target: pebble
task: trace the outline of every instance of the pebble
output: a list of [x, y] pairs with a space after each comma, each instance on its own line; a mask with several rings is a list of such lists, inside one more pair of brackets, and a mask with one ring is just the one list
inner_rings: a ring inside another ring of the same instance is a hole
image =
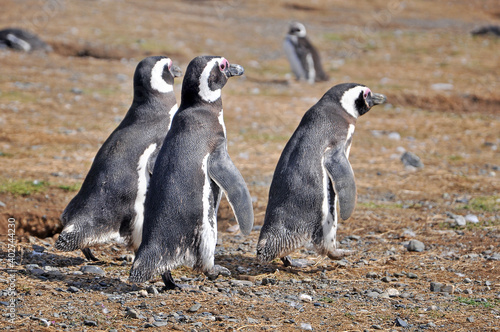
[[371, 327], [376, 330], [382, 330], [382, 327], [379, 325], [372, 325]]
[[85, 274], [96, 274], [104, 277], [105, 273], [100, 267], [91, 265], [85, 265], [87, 266], [82, 266], [80, 270], [82, 272]]
[[312, 302], [312, 296], [311, 296], [307, 294], [300, 294], [299, 297], [299, 299], [305, 302]]
[[69, 287], [68, 287], [67, 291], [71, 293], [75, 293], [79, 292], [79, 289], [77, 287], [71, 286]]
[[471, 317], [467, 317], [467, 322], [473, 323], [475, 321], [474, 317], [470, 316]]
[[88, 320], [84, 320], [84, 325], [88, 326], [92, 326], [94, 327], [98, 326], [97, 322], [95, 321]]
[[134, 319], [138, 319], [139, 317], [139, 316], [136, 310], [135, 310], [131, 308], [128, 307], [126, 308], [125, 317], [129, 317]]
[[367, 278], [370, 278], [375, 279], [379, 277], [379, 275], [375, 272], [368, 272], [366, 275]]
[[400, 295], [400, 293], [397, 289], [393, 288], [389, 288], [386, 290], [386, 294], [387, 293], [389, 297], [396, 297]]
[[387, 137], [392, 140], [398, 140], [398, 142], [401, 138], [400, 134], [397, 132], [392, 132], [390, 133], [389, 133]]
[[400, 318], [398, 318], [400, 317], [396, 318], [395, 323], [396, 326], [405, 327], [409, 326], [408, 325], [408, 323]]
[[454, 85], [449, 83], [435, 83], [431, 85], [431, 89], [438, 91], [452, 90], [454, 89]]
[[405, 166], [411, 166], [417, 168], [422, 168], [425, 166], [417, 155], [411, 152], [407, 151], [405, 151], [400, 158], [402, 162]]
[[138, 292], [139, 296], [143, 297], [147, 297], [148, 293], [148, 291], [144, 289], [142, 289]]
[[0, 207], [6, 207], [6, 204], [4, 202], [0, 201]]
[[301, 323], [300, 327], [303, 331], [304, 330], [312, 331], [313, 329], [311, 325], [312, 324], [305, 323]]
[[231, 280], [231, 282], [230, 282], [232, 286], [247, 287], [251, 287], [255, 284], [253, 282], [245, 280]]
[[409, 241], [407, 248], [408, 251], [421, 252], [425, 250], [425, 244], [418, 240], [417, 240], [414, 239]]
[[146, 289], [148, 293], [153, 294], [155, 296], [157, 296], [159, 293], [157, 289], [153, 284], [152, 286], [150, 286]]
[[201, 308], [201, 304], [197, 303], [196, 303], [187, 310], [190, 312], [196, 312]]
[[412, 279], [416, 279], [419, 277], [414, 273], [409, 272], [407, 275], [408, 278]]
[[371, 291], [367, 293], [366, 296], [372, 298], [377, 298], [381, 295], [379, 293], [374, 291]]
[[475, 223], [473, 224], [479, 223], [479, 220], [477, 216], [475, 215], [469, 214], [465, 216], [465, 220], [470, 223]]

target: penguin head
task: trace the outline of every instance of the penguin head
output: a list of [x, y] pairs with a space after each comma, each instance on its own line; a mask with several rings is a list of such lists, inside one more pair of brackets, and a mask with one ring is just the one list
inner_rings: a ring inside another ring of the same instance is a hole
[[355, 83], [344, 83], [333, 87], [325, 94], [329, 97], [333, 97], [348, 114], [356, 118], [368, 112], [373, 106], [384, 103], [386, 101], [386, 97], [382, 94], [374, 93], [367, 87], [363, 85]]
[[61, 233], [58, 238], [55, 244], [56, 249], [63, 251], [71, 251], [76, 250], [83, 247], [81, 242], [81, 234], [82, 232], [77, 229], [73, 223], [72, 224], [66, 225]]
[[172, 60], [170, 58], [163, 56], [152, 56], [144, 59], [137, 65], [134, 76], [134, 98], [139, 101], [147, 99], [151, 94], [155, 95], [159, 95], [171, 92], [173, 92], [173, 88], [174, 78], [182, 75], [180, 68], [172, 64]]
[[225, 85], [227, 81], [230, 77], [243, 75], [244, 71], [244, 67], [236, 64], [230, 64], [224, 57], [210, 56], [198, 56], [191, 61], [187, 67], [182, 87], [181, 99], [181, 103], [191, 103], [200, 100], [204, 102], [212, 103], [220, 99], [221, 95], [221, 90]]
[[289, 29], [288, 34], [303, 38], [304, 37], [306, 36], [306, 29], [304, 25], [302, 23], [298, 22], [292, 22], [289, 27]]

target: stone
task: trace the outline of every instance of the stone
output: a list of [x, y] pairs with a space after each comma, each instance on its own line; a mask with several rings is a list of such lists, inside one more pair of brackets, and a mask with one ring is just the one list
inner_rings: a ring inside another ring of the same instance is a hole
[[100, 267], [91, 265], [81, 266], [80, 271], [83, 272], [85, 274], [96, 274], [101, 276], [105, 276], [105, 273]]
[[379, 293], [374, 291], [371, 291], [367, 293], [366, 296], [372, 298], [377, 298], [381, 295]]
[[136, 310], [135, 310], [131, 308], [128, 307], [126, 308], [125, 317], [129, 317], [134, 319], [138, 319], [139, 317], [139, 315]]
[[143, 297], [147, 297], [148, 295], [148, 291], [144, 289], [142, 289], [138, 292], [139, 296]]
[[469, 214], [465, 216], [466, 223], [467, 222], [477, 224], [475, 223], [479, 223], [479, 220], [477, 216], [475, 215]]
[[191, 306], [188, 310], [190, 312], [196, 312], [201, 308], [201, 304], [197, 303], [195, 303], [195, 304]]
[[92, 326], [94, 327], [98, 326], [98, 323], [96, 321], [88, 320], [84, 320], [84, 325], [88, 326]]
[[415, 273], [409, 272], [407, 275], [408, 278], [413, 279], [417, 279], [418, 277]]
[[312, 331], [313, 329], [311, 325], [312, 324], [305, 323], [301, 323], [300, 327], [303, 331], [304, 330]]
[[375, 279], [379, 277], [379, 276], [376, 272], [370, 271], [372, 272], [368, 272], [366, 275], [367, 278], [370, 278]]
[[305, 302], [312, 302], [312, 297], [310, 295], [306, 294], [300, 294], [299, 297], [299, 299]]
[[417, 155], [411, 152], [407, 151], [405, 151], [400, 158], [402, 162], [405, 166], [411, 166], [417, 168], [422, 168], [425, 166]]
[[467, 322], [473, 323], [475, 320], [473, 316], [467, 317]]
[[407, 248], [408, 251], [421, 252], [425, 250], [425, 244], [418, 240], [417, 240], [414, 239], [409, 241]]
[[431, 282], [430, 285], [430, 291], [433, 292], [440, 292], [443, 286], [443, 284], [438, 282]]
[[448, 284], [444, 285], [441, 289], [441, 292], [444, 293], [453, 294], [455, 289], [455, 287], [453, 285]]
[[69, 286], [71, 287], [68, 287], [67, 291], [71, 293], [75, 293], [79, 292], [79, 289], [78, 288], [74, 286]]
[[386, 294], [387, 293], [389, 297], [397, 297], [401, 294], [400, 293], [397, 289], [393, 288], [389, 288], [386, 290]]
[[408, 325], [408, 323], [400, 318], [398, 318], [400, 317], [396, 318], [395, 323], [396, 326], [405, 327], [409, 326]]

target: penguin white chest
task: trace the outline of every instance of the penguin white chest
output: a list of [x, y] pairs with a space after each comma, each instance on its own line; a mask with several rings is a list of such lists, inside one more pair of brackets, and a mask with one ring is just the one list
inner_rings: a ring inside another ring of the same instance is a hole
[[350, 150], [352, 143], [352, 138], [355, 128], [356, 127], [352, 124], [350, 124], [348, 130], [345, 143], [345, 153], [347, 158], [349, 158]]
[[336, 235], [338, 219], [337, 214], [337, 204], [338, 200], [336, 196], [333, 202], [333, 205], [331, 205], [332, 198], [330, 197], [331, 193], [330, 192], [329, 187], [331, 180], [326, 169], [324, 165], [324, 155], [321, 160], [322, 170], [322, 192], [323, 196], [322, 207], [322, 212], [323, 220], [322, 218], [323, 236], [323, 245], [326, 250], [334, 250], [336, 247]]
[[203, 265], [202, 267], [205, 271], [211, 269], [214, 263], [214, 256], [217, 236], [216, 219], [216, 213], [217, 213], [211, 200], [216, 198], [212, 197], [211, 181], [208, 170], [208, 162], [209, 154], [206, 154], [202, 161], [202, 171], [204, 176], [204, 180], [202, 192], [202, 208], [203, 210], [202, 223], [199, 230], [199, 244], [200, 242], [199, 252], [201, 256], [201, 260]]
[[132, 246], [135, 252], [138, 249], [142, 240], [142, 233], [144, 217], [144, 204], [147, 190], [150, 178], [150, 175], [147, 166], [149, 159], [151, 155], [155, 150], [157, 145], [154, 143], [147, 147], [139, 159], [137, 167], [138, 182], [137, 183], [137, 194], [135, 199], [134, 204], [135, 215], [131, 225], [132, 231]]

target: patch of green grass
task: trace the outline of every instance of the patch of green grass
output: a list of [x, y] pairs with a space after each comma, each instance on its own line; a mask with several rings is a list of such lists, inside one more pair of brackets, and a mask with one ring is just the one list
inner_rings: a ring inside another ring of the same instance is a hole
[[343, 35], [335, 33], [325, 33], [322, 37], [328, 41], [343, 41], [345, 37]]
[[448, 156], [448, 159], [451, 161], [459, 161], [463, 160], [463, 157], [458, 155], [452, 155]]
[[333, 303], [335, 300], [331, 298], [325, 296], [325, 297], [320, 298], [318, 301], [328, 303]]
[[77, 184], [63, 185], [58, 185], [57, 187], [64, 190], [68, 192], [74, 192], [80, 190], [81, 186], [81, 183], [75, 183]]
[[12, 180], [8, 180], [5, 182], [0, 183], [0, 193], [9, 193], [15, 195], [27, 196], [31, 194], [36, 193], [43, 192], [49, 186], [49, 182], [41, 181]]
[[480, 306], [486, 308], [493, 308], [497, 306], [498, 306], [500, 301], [495, 301], [491, 302], [487, 300], [488, 301], [482, 301], [478, 299], [467, 298], [461, 297], [456, 297], [456, 301], [460, 303], [461, 303], [474, 306]]
[[6, 101], [16, 101], [24, 103], [25, 102], [29, 103], [30, 102], [34, 102], [38, 101], [34, 94], [22, 91], [6, 91], [2, 92], [2, 99]]
[[404, 206], [402, 204], [398, 203], [389, 203], [379, 204], [372, 202], [360, 202], [362, 203], [357, 203], [358, 206], [363, 207], [370, 209], [378, 209], [376, 208], [385, 209], [400, 209]]
[[500, 206], [499, 199], [500, 201], [500, 196], [479, 196], [471, 199], [469, 203], [463, 207], [463, 209], [476, 211], [487, 212], [495, 212], [500, 211]]

